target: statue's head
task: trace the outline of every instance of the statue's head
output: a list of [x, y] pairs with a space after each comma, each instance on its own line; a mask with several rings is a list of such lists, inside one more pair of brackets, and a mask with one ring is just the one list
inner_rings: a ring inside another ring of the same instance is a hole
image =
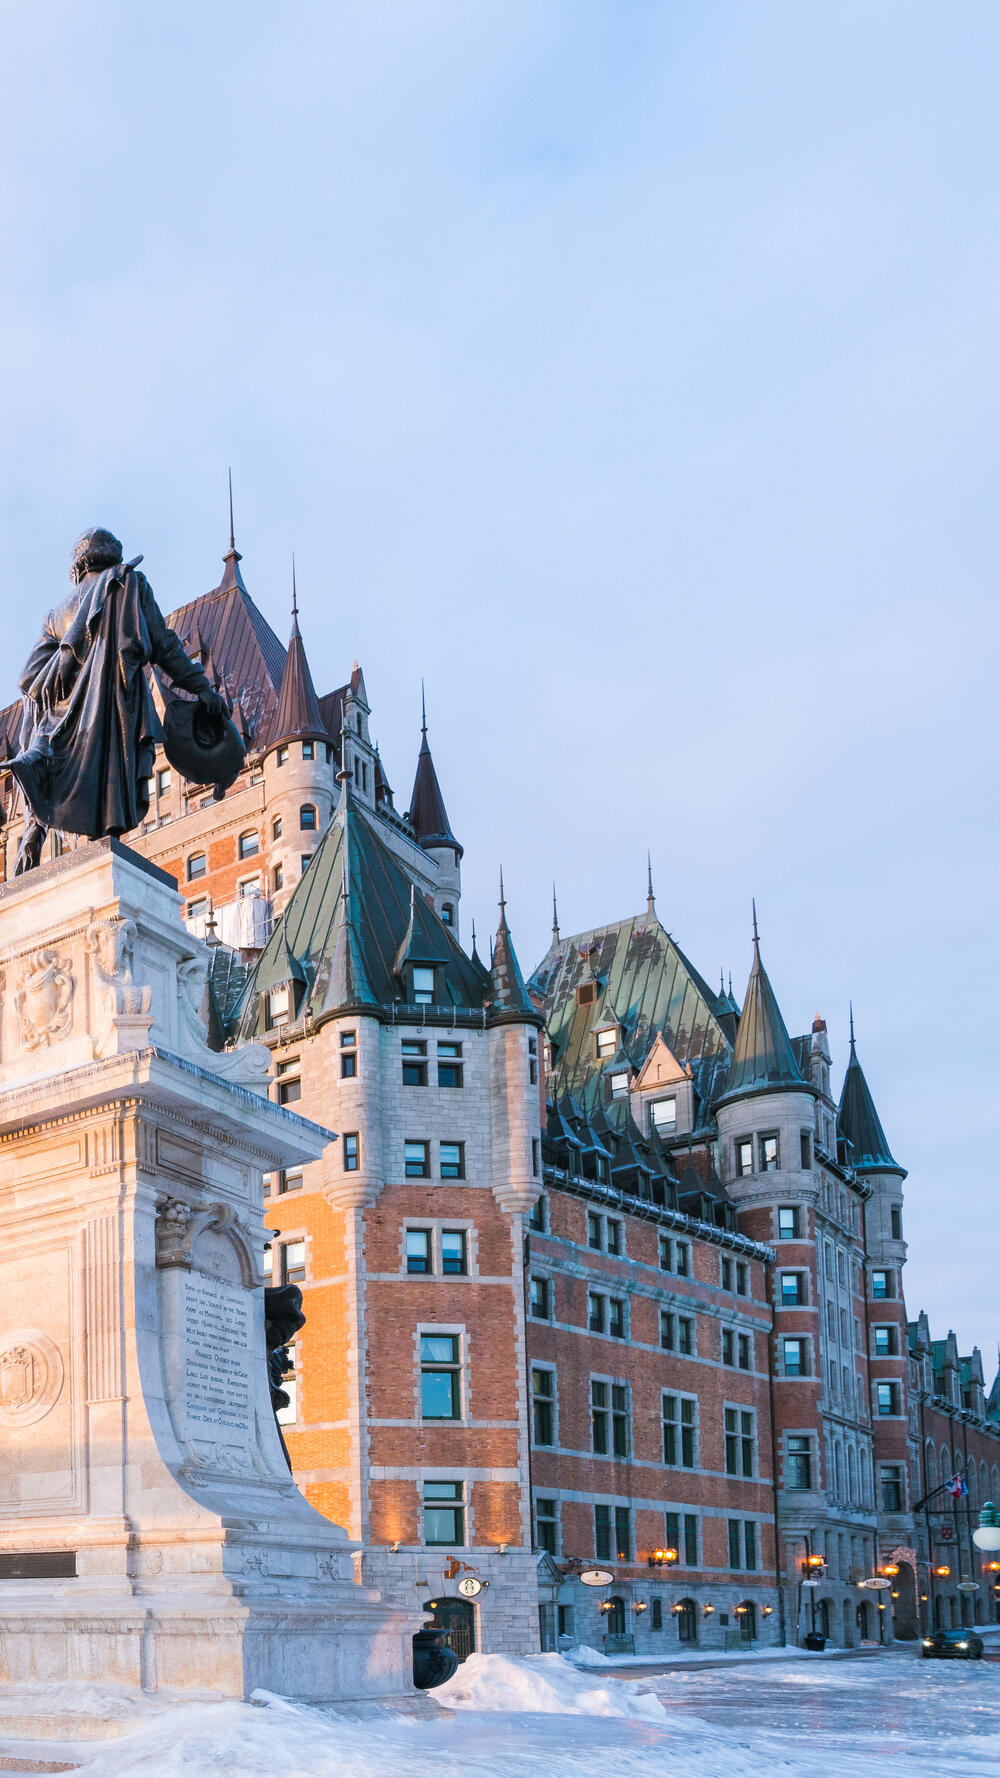
[[74, 546], [70, 572], [71, 579], [78, 582], [88, 573], [95, 572], [120, 564], [123, 558], [123, 546], [107, 528], [95, 527], [83, 533]]

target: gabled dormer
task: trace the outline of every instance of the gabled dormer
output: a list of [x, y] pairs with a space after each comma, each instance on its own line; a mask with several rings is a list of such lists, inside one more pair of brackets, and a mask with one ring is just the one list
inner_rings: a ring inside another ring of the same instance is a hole
[[692, 1070], [688, 1064], [679, 1062], [667, 1044], [662, 1034], [658, 1032], [633, 1085], [633, 1104], [637, 1120], [645, 1133], [654, 1133], [667, 1142], [674, 1135], [690, 1130], [694, 1123]]

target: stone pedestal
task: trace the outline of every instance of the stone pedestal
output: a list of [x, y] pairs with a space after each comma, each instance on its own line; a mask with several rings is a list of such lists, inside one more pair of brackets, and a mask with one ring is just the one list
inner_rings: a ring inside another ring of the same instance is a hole
[[206, 1041], [208, 947], [186, 934], [174, 880], [112, 840], [84, 847], [0, 890], [0, 1681], [80, 1680], [247, 1695], [258, 1685], [291, 1696], [334, 1699], [409, 1689], [412, 1636], [423, 1615], [390, 1608], [353, 1580], [352, 1550], [343, 1532], [311, 1508], [288, 1475], [270, 1405], [264, 1346], [262, 1172], [317, 1159], [332, 1135], [266, 1099], [267, 1051], [215, 1052]]

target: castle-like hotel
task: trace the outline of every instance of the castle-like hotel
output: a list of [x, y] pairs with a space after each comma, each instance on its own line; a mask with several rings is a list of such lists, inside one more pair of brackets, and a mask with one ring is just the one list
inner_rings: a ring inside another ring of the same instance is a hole
[[[903, 1168], [891, 1151], [852, 1040], [839, 1093], [824, 1020], [790, 1036], [755, 938], [744, 999], [711, 987], [658, 921], [651, 885], [644, 911], [579, 934], [560, 933], [525, 981], [502, 903], [488, 961], [461, 942], [461, 845], [452, 831], [424, 728], [407, 812], [399, 812], [371, 732], [363, 674], [318, 696], [295, 613], [286, 650], [248, 594], [232, 535], [220, 584], [169, 619], [229, 703], [247, 744], [247, 767], [221, 801], [156, 762], [148, 819], [128, 843], [177, 878], [190, 928], [210, 946], [208, 1022], [217, 1048], [254, 1039], [273, 1051], [273, 1098], [339, 1133], [321, 1161], [267, 1180], [273, 1282], [301, 1284], [308, 1321], [294, 1347], [284, 1431], [295, 1474], [309, 1500], [357, 1540], [356, 1576], [393, 1603], [431, 1610], [459, 1648], [524, 1653], [578, 1643], [642, 1653], [825, 1636], [844, 1645], [997, 1618], [998, 1578], [970, 1539], [983, 1500], [1000, 1500], [1000, 1394], [985, 1394], [981, 1358], [906, 1316]], [[4, 774], [4, 873], [12, 873], [21, 824], [11, 777]], [[8, 754], [16, 750], [20, 706], [2, 715]]]

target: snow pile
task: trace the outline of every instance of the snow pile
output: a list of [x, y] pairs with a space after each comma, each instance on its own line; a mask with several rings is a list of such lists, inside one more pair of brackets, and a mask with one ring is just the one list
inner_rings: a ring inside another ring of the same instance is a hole
[[472, 1653], [452, 1678], [433, 1692], [434, 1701], [451, 1708], [484, 1711], [628, 1717], [664, 1722], [667, 1714], [661, 1702], [650, 1693], [640, 1690], [636, 1682], [608, 1678], [598, 1684], [561, 1655], [552, 1653], [520, 1658]]
[[674, 1647], [659, 1655], [622, 1655], [608, 1656], [587, 1645], [581, 1644], [567, 1651], [566, 1658], [579, 1668], [610, 1669], [676, 1666], [685, 1662], [742, 1663], [749, 1661], [802, 1660], [812, 1662], [830, 1660], [837, 1650], [823, 1652], [809, 1651], [794, 1646], [753, 1649], [742, 1648], [730, 1650], [697, 1646], [681, 1649]]

